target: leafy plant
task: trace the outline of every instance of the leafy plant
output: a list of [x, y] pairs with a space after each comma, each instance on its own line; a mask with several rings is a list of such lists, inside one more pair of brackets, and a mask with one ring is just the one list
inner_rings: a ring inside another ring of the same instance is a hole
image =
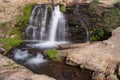
[[61, 59], [59, 55], [59, 52], [55, 49], [50, 49], [52, 50], [47, 50], [45, 53], [48, 57], [54, 59], [58, 61], [61, 61]]

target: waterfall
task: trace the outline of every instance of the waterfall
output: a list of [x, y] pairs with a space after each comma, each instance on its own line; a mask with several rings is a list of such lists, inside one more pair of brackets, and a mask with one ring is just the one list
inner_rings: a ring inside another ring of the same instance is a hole
[[31, 14], [30, 21], [29, 20], [29, 25], [26, 29], [26, 35], [28, 40], [41, 40], [41, 41], [45, 40], [45, 36], [46, 38], [45, 33], [46, 35], [45, 31], [46, 27], [47, 16], [48, 8], [47, 10], [48, 6], [46, 5], [41, 6], [43, 5], [36, 5], [33, 10]]
[[[46, 24], [47, 19], [48, 7], [47, 5], [45, 8], [45, 12], [43, 12], [42, 17], [42, 26], [40, 32], [40, 39], [43, 40], [44, 40], [45, 36], [44, 38], [45, 34]], [[43, 16], [43, 14], [44, 14], [44, 15]]]
[[[61, 39], [65, 40], [63, 38], [65, 38], [65, 34], [62, 34], [62, 30], [63, 30], [63, 33], [64, 33], [65, 30], [65, 19], [64, 19], [63, 13], [60, 11], [60, 8], [59, 5], [58, 5], [55, 7], [55, 10], [53, 11], [53, 13], [52, 13], [52, 19], [51, 19], [51, 29], [50, 29], [50, 33], [49, 33], [50, 35], [49, 35], [49, 41], [52, 42], [56, 41], [56, 38], [58, 36], [59, 39], [60, 35], [58, 35], [56, 36], [57, 33], [56, 32], [57, 32], [57, 28], [59, 28], [59, 31], [58, 32], [60, 32], [61, 33], [61, 36], [62, 36]], [[60, 29], [63, 29], [60, 31]], [[62, 37], [64, 37], [62, 38]]]
[[[36, 5], [33, 10], [31, 14], [30, 21], [29, 20], [29, 25], [26, 29], [26, 33], [27, 41], [29, 40], [30, 41], [37, 41], [41, 43], [37, 44], [37, 46], [55, 46], [59, 44], [64, 44], [66, 41], [65, 42], [66, 38], [66, 21], [64, 17], [64, 14], [60, 11], [60, 7], [59, 5], [55, 6], [53, 11], [52, 12], [50, 16], [49, 12], [50, 14], [48, 7], [49, 9], [48, 5]], [[51, 15], [51, 19], [49, 19], [50, 17]]]

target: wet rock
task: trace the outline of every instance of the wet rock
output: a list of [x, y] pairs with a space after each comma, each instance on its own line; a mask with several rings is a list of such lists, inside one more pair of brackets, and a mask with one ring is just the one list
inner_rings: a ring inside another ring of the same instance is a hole
[[120, 9], [120, 2], [117, 2], [114, 6]]

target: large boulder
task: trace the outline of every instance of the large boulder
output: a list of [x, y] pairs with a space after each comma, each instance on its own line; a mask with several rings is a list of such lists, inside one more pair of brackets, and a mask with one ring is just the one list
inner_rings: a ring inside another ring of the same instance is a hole
[[63, 56], [63, 55], [67, 57], [67, 61], [66, 63], [72, 62], [78, 65], [79, 64], [81, 68], [86, 68], [94, 71], [100, 73], [104, 74], [106, 77], [106, 75], [108, 76], [108, 80], [111, 78], [116, 78], [112, 75], [115, 75], [115, 71], [117, 67], [117, 66], [120, 62], [120, 48], [119, 50], [120, 46], [120, 27], [116, 28], [118, 29], [113, 30], [112, 35], [113, 36], [109, 39], [105, 41], [98, 42], [89, 44], [90, 45], [85, 45], [75, 48], [76, 49], [71, 49], [60, 51], [62, 56]]
[[113, 5], [118, 2], [120, 1], [120, 0], [108, 0], [110, 1], [106, 0], [99, 0], [99, 2], [104, 4], [107, 5]]

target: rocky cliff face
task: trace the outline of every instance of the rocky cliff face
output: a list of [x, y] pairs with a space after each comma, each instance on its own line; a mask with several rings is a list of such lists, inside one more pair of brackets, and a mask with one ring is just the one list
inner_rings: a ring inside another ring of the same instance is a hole
[[[20, 13], [20, 11], [19, 11], [21, 6], [25, 5], [24, 4], [36, 2], [41, 4], [44, 3], [52, 3], [50, 2], [56, 3], [60, 3], [67, 4], [78, 1], [78, 0], [18, 0], [20, 1], [16, 0], [0, 0], [0, 23], [1, 23], [9, 21], [15, 17], [18, 13]], [[120, 1], [120, 0], [108, 0], [110, 1], [104, 0], [98, 0], [101, 2], [108, 5], [111, 5], [117, 2], [118, 1]], [[87, 2], [88, 3], [92, 1], [93, 0], [79, 0], [80, 3], [81, 2]]]

